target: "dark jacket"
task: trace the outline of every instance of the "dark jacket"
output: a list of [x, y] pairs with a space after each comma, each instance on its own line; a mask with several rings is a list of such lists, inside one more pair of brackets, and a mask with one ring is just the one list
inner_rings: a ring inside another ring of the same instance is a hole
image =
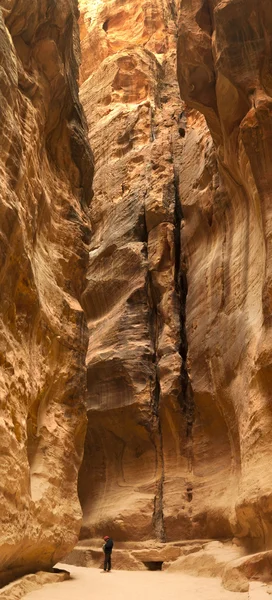
[[108, 539], [105, 543], [103, 547], [105, 553], [107, 553], [111, 554], [114, 544], [112, 539]]

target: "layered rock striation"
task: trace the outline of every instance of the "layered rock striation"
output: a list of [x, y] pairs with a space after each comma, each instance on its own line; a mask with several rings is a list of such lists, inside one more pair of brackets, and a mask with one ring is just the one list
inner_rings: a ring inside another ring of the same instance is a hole
[[[90, 138], [96, 159], [95, 194], [92, 209], [93, 235], [86, 292], [84, 298], [90, 333], [88, 355], [88, 429], [83, 466], [80, 473], [79, 491], [84, 513], [83, 537], [101, 535], [107, 526], [118, 540], [154, 537], [164, 540], [240, 536], [250, 550], [271, 546], [270, 405], [271, 363], [271, 251], [270, 133], [271, 129], [271, 21], [267, 4], [241, 0], [181, 2], [98, 2], [81, 1], [81, 29], [83, 56], [81, 96], [90, 128]], [[179, 20], [178, 73], [182, 102], [178, 98], [175, 69], [176, 25]]]
[[[175, 490], [180, 486], [178, 505], [187, 488], [185, 458], [181, 458], [179, 445], [184, 446], [183, 432], [186, 425], [183, 410], [182, 390], [186, 349], [182, 347], [180, 298], [183, 293], [180, 260], [180, 210], [174, 161], [174, 147], [178, 153], [180, 144], [179, 117], [182, 110], [175, 72], [175, 10], [169, 2], [137, 2], [122, 4], [116, 2], [81, 3], [82, 43], [83, 54], [81, 98], [87, 118], [96, 167], [91, 215], [93, 231], [84, 303], [90, 333], [87, 357], [88, 383], [88, 427], [83, 465], [80, 473], [79, 490], [84, 516], [82, 535], [92, 537], [101, 535], [107, 526], [115, 539], [147, 539], [155, 536], [164, 540], [167, 517], [171, 521]], [[173, 491], [173, 478], [177, 475], [179, 479]]]
[[[208, 396], [203, 400], [194, 396], [187, 352], [186, 305], [188, 252], [195, 253], [187, 246], [183, 206], [184, 199], [201, 204], [209, 217], [216, 187], [217, 167], [213, 143], [203, 117], [194, 111], [185, 111], [179, 96], [176, 77], [176, 9], [172, 2], [132, 4], [120, 7], [118, 2], [81, 5], [83, 59], [81, 98], [87, 117], [96, 164], [91, 215], [93, 229], [87, 286], [84, 299], [90, 334], [87, 358], [88, 380], [88, 428], [83, 465], [80, 473], [79, 492], [84, 514], [82, 537], [96, 537], [108, 528], [116, 539], [147, 539], [153, 536], [162, 541], [203, 537], [226, 537], [231, 535], [229, 512], [232, 501], [229, 477], [236, 483], [231, 444], [227, 428], [218, 405], [210, 406]], [[89, 53], [90, 44], [95, 44], [96, 52], [93, 65]], [[135, 27], [129, 27], [129, 16], [135, 21]]]
[[[178, 72], [181, 94], [189, 105], [202, 112], [206, 119], [215, 144], [218, 175], [214, 179], [214, 194], [212, 204], [190, 192], [189, 184], [180, 192], [185, 219], [184, 241], [188, 258], [187, 334], [191, 381], [197, 402], [205, 404], [210, 417], [218, 410], [229, 449], [229, 462], [237, 484], [232, 488], [231, 525], [237, 535], [246, 539], [250, 548], [272, 547], [271, 499], [272, 480], [270, 467], [272, 448], [270, 440], [271, 410], [272, 339], [271, 334], [271, 243], [272, 237], [271, 156], [272, 106], [271, 55], [272, 24], [269, 3], [255, 0], [204, 1], [189, 2], [185, 1], [181, 5], [178, 50]], [[221, 458], [226, 461], [226, 452], [222, 446]], [[211, 430], [212, 439], [216, 436], [215, 423]]]
[[0, 163], [1, 192], [0, 259], [0, 332], [1, 468], [0, 499], [1, 513], [0, 556], [1, 584], [30, 571], [49, 568], [67, 553], [76, 542], [81, 520], [81, 512], [77, 496], [77, 475], [82, 456], [86, 420], [84, 403], [85, 387], [85, 358], [87, 339], [87, 329], [80, 301], [83, 288], [89, 238], [88, 204], [90, 199], [93, 168], [92, 156], [85, 135], [85, 124], [79, 102], [77, 85], [79, 49], [77, 26], [77, 3], [73, 0], [58, 1], [0, 0], [1, 54], [0, 88], [1, 100]]

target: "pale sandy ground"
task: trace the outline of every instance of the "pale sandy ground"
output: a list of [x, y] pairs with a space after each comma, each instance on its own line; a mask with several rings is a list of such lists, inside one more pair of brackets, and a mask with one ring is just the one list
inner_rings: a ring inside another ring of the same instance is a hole
[[249, 593], [232, 593], [223, 589], [219, 579], [211, 578], [195, 577], [183, 574], [162, 572], [113, 571], [109, 574], [105, 574], [96, 569], [90, 569], [68, 565], [56, 565], [70, 571], [72, 579], [61, 583], [46, 585], [42, 588], [25, 596], [26, 600], [161, 600], [272, 600], [272, 596], [266, 593], [265, 586], [253, 582]]

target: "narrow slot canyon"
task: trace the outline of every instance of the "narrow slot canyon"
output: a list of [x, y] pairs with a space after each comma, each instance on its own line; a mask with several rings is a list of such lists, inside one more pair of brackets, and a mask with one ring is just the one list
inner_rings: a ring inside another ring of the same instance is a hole
[[[71, 566], [72, 577], [92, 578], [81, 569], [101, 568], [103, 561], [102, 543], [106, 532], [114, 541], [114, 570], [166, 572], [199, 577], [221, 578], [220, 595], [235, 592], [255, 600], [256, 580], [267, 597], [272, 588], [272, 474], [271, 470], [272, 300], [272, 16], [267, 0], [0, 0], [0, 94], [1, 106], [0, 161], [1, 196], [0, 203], [0, 426], [2, 449], [1, 486], [0, 587], [34, 573], [40, 583], [66, 578], [62, 563]], [[183, 581], [192, 597], [199, 584]]]

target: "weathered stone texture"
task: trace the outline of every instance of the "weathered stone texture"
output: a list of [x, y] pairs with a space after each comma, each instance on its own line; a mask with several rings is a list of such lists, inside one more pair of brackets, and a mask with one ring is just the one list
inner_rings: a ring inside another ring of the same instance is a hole
[[[92, 216], [94, 233], [85, 301], [90, 333], [88, 360], [89, 427], [79, 489], [84, 512], [83, 536], [101, 534], [107, 526], [118, 539], [155, 536], [164, 539], [242, 536], [252, 549], [271, 545], [271, 446], [269, 438], [271, 419], [271, 95], [271, 20], [269, 3], [252, 0], [160, 2], [82, 2], [81, 26], [83, 55], [82, 80], [82, 99], [86, 112], [97, 165]], [[179, 12], [178, 71], [181, 95], [188, 108], [179, 102], [176, 85], [175, 58], [177, 8]]]
[[77, 90], [78, 60], [77, 5], [76, 1], [1, 0], [0, 5], [0, 92], [1, 114], [0, 143], [0, 176], [1, 180], [0, 221], [0, 398], [1, 404], [0, 427], [1, 434], [0, 501], [1, 512], [0, 555], [1, 583], [24, 573], [51, 566], [70, 550], [76, 541], [81, 519], [81, 513], [77, 495], [77, 473], [81, 461], [86, 419], [84, 404], [85, 377], [86, 327], [80, 300], [83, 289], [89, 231], [87, 208], [91, 192], [92, 170], [92, 156], [85, 138], [84, 123]]
[[[177, 466], [171, 456], [182, 462], [175, 444], [183, 443], [182, 438], [172, 439], [178, 427], [185, 428], [180, 405], [181, 397], [183, 361], [180, 351], [180, 268], [179, 245], [180, 212], [178, 204], [173, 146], [180, 145], [179, 122], [181, 107], [175, 71], [176, 42], [174, 16], [169, 2], [129, 2], [122, 6], [116, 2], [82, 3], [83, 58], [81, 98], [87, 117], [96, 166], [91, 214], [93, 231], [89, 263], [88, 284], [83, 298], [90, 332], [89, 348], [87, 353], [89, 422], [84, 461], [80, 475], [79, 491], [84, 513], [83, 536], [101, 535], [107, 525], [115, 539], [145, 539], [155, 536], [165, 539], [165, 526], [163, 511], [172, 515], [172, 479], [177, 473]], [[88, 49], [92, 43], [96, 48], [96, 58], [91, 64]], [[180, 477], [184, 488], [185, 475], [181, 472]], [[168, 433], [173, 421], [174, 433]], [[167, 485], [168, 500], [164, 494]]]
[[[142, 0], [142, 2], [129, 0], [123, 3], [117, 0], [80, 0], [79, 4], [81, 12], [80, 22], [82, 57], [81, 78], [84, 82], [91, 74], [99, 68], [104, 59], [132, 46], [138, 46], [149, 51], [161, 60], [169, 50], [171, 46], [174, 51], [173, 43], [176, 33], [176, 0]], [[139, 100], [138, 93], [135, 99]]]
[[[272, 308], [271, 299], [272, 182], [271, 178], [272, 92], [271, 68], [272, 52], [272, 32], [271, 9], [269, 2], [256, 0], [198, 1], [190, 2], [185, 0], [181, 6], [178, 51], [178, 72], [181, 94], [190, 106], [200, 110], [205, 116], [215, 143], [219, 175], [214, 177], [214, 194], [212, 203], [208, 203], [204, 193], [195, 197], [188, 184], [180, 194], [185, 218], [184, 239], [188, 261], [187, 331], [190, 374], [196, 402], [205, 406], [210, 425], [212, 439], [220, 451], [221, 461], [227, 463], [233, 475], [228, 481], [229, 491], [232, 497], [229, 513], [233, 530], [256, 548], [272, 547], [272, 480], [271, 467], [272, 447], [270, 439], [271, 421], [272, 344], [271, 327]], [[221, 426], [219, 430], [216, 412], [220, 413]]]
[[[152, 37], [152, 19], [150, 25], [148, 48], [145, 35], [137, 37], [137, 46], [131, 45], [125, 19], [110, 31], [115, 44], [107, 48], [110, 55], [97, 66], [81, 87], [81, 98], [86, 112], [96, 163], [92, 209], [93, 234], [89, 264], [88, 283], [84, 298], [90, 333], [89, 349], [87, 355], [89, 424], [83, 465], [80, 474], [79, 491], [84, 513], [83, 536], [96, 536], [108, 528], [116, 539], [142, 539], [154, 537], [164, 540], [230, 536], [231, 532], [227, 510], [232, 501], [229, 481], [232, 471], [231, 446], [219, 407], [210, 411], [209, 400], [196, 402], [187, 369], [187, 351], [185, 303], [187, 291], [186, 270], [188, 261], [185, 224], [182, 213], [183, 200], [197, 203], [210, 215], [217, 172], [214, 147], [203, 117], [195, 112], [184, 112], [176, 81], [176, 14], [171, 3], [153, 3], [152, 10], [160, 14], [160, 31], [164, 31], [164, 42], [159, 54]], [[119, 3], [103, 4], [103, 9], [93, 9], [90, 34], [96, 39], [96, 26], [102, 41], [107, 33], [101, 33], [104, 19], [112, 20]], [[150, 2], [141, 7], [141, 20], [150, 8]], [[88, 24], [88, 11], [80, 17]], [[122, 48], [117, 52], [113, 49], [120, 43]]]

